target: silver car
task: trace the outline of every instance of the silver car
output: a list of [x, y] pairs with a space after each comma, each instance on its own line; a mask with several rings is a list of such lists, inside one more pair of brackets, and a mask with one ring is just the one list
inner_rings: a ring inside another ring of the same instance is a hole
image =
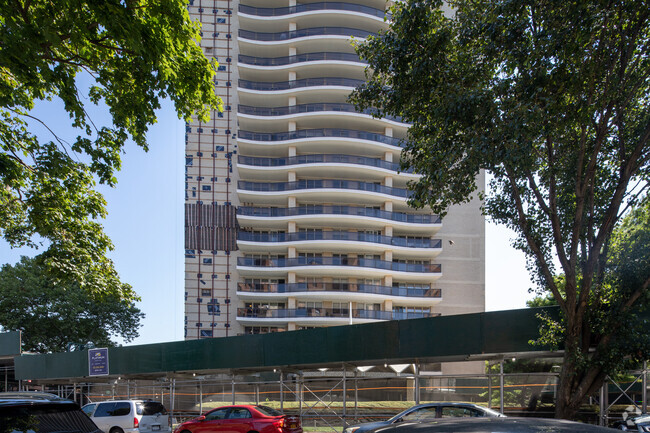
[[114, 400], [110, 401], [86, 404], [82, 409], [95, 423], [105, 433], [171, 433], [171, 421], [165, 407], [159, 402], [144, 400]]

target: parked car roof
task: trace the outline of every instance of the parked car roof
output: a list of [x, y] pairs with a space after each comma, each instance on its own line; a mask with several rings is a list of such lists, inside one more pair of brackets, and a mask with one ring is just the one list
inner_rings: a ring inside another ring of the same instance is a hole
[[494, 417], [485, 417], [483, 418], [443, 418], [433, 421], [413, 423], [400, 423], [376, 429], [373, 433], [606, 433], [616, 431], [610, 428], [564, 420], [540, 418]]
[[62, 398], [54, 394], [50, 393], [31, 391], [23, 391], [21, 392], [0, 392], [0, 399], [25, 400], [36, 400], [59, 401], [63, 400], [70, 401], [70, 400]]
[[[450, 402], [432, 402], [413, 406], [385, 420], [348, 426], [343, 433], [365, 433], [383, 426], [388, 426], [393, 425], [399, 422], [420, 422], [425, 420], [434, 418], [439, 419], [438, 416], [445, 416], [440, 413], [445, 408], [465, 409], [468, 412], [476, 414], [481, 417], [504, 417], [506, 416], [494, 410], [478, 405], [470, 403]], [[430, 414], [428, 410], [433, 408], [437, 409], [435, 414]]]
[[43, 398], [33, 398], [33, 396], [12, 398], [8, 396], [1, 396], [0, 401], [0, 426], [7, 431], [17, 433], [103, 433], [97, 427], [79, 408], [75, 402], [63, 399], [50, 400]]

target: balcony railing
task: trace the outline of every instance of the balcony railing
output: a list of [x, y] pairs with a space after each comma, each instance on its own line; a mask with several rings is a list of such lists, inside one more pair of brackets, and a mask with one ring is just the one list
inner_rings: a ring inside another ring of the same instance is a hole
[[[311, 308], [278, 309], [256, 308], [237, 308], [237, 317], [244, 318], [316, 318], [320, 317], [325, 318], [350, 318], [350, 310], [343, 308]], [[399, 320], [419, 318], [434, 317], [439, 315], [435, 313], [423, 312], [400, 312], [359, 309], [352, 309], [352, 317], [362, 319], [387, 320]]]
[[[301, 155], [293, 157], [281, 158], [272, 158], [254, 157], [238, 155], [238, 164], [260, 167], [278, 167], [294, 165], [330, 163], [362, 165], [380, 168], [390, 170], [395, 172], [400, 171], [400, 164], [376, 158], [372, 158], [352, 155], [326, 154], [316, 154], [314, 155]], [[404, 172], [412, 173], [412, 168]]]
[[327, 86], [357, 87], [365, 83], [366, 80], [337, 77], [322, 77], [318, 78], [309, 78], [290, 81], [272, 82], [261, 82], [245, 80], [239, 80], [238, 85], [239, 87], [252, 90], [263, 91], [277, 91], [308, 87]]
[[241, 29], [239, 31], [239, 37], [250, 40], [265, 41], [283, 41], [302, 37], [321, 36], [344, 36], [351, 37], [366, 38], [371, 35], [376, 35], [376, 33], [369, 31], [360, 29], [341, 27], [316, 27], [280, 32], [269, 33], [249, 31]]
[[239, 231], [238, 240], [256, 242], [286, 242], [315, 240], [336, 240], [375, 243], [387, 245], [411, 248], [441, 248], [441, 240], [437, 239], [423, 238], [416, 238], [394, 237], [362, 232], [332, 231], [317, 231], [286, 233], [257, 233], [245, 231]]
[[341, 2], [316, 2], [318, 3], [301, 4], [289, 7], [269, 8], [262, 8], [243, 5], [239, 4], [239, 12], [250, 15], [263, 16], [265, 17], [290, 15], [303, 12], [325, 10], [337, 10], [358, 12], [376, 17], [383, 18], [387, 15], [383, 10], [361, 5]]
[[365, 140], [378, 142], [398, 147], [402, 146], [402, 139], [391, 137], [384, 135], [365, 131], [330, 128], [324, 128], [320, 129], [305, 129], [288, 132], [280, 132], [262, 133], [239, 130], [238, 138], [254, 141], [268, 142], [294, 140], [306, 138], [347, 138]]
[[244, 55], [239, 55], [238, 59], [240, 64], [246, 64], [260, 66], [280, 66], [306, 62], [321, 61], [345, 61], [365, 64], [365, 62], [360, 59], [358, 55], [353, 53], [333, 52], [314, 52], [289, 56], [275, 57], [260, 57]]
[[387, 296], [441, 298], [442, 294], [441, 289], [437, 288], [421, 288], [397, 287], [365, 284], [347, 283], [326, 283], [322, 282], [312, 283], [295, 283], [285, 284], [263, 283], [247, 283], [239, 282], [237, 290], [241, 292], [252, 293], [290, 293], [316, 291], [335, 292], [344, 292], [372, 294]]
[[335, 179], [309, 179], [290, 182], [260, 182], [238, 181], [238, 189], [247, 191], [264, 192], [276, 192], [291, 191], [311, 189], [340, 189], [371, 192], [385, 194], [402, 198], [408, 198], [413, 192], [402, 188], [390, 187], [367, 182]]
[[354, 206], [335, 206], [318, 205], [314, 206], [306, 206], [287, 208], [278, 208], [248, 207], [242, 206], [237, 208], [237, 214], [244, 216], [271, 217], [286, 217], [306, 215], [345, 215], [378, 218], [393, 221], [414, 224], [441, 224], [442, 220], [438, 215], [429, 215], [409, 214], [397, 212], [391, 212], [377, 209]]
[[[244, 105], [238, 105], [238, 113], [243, 114], [259, 116], [282, 116], [296, 114], [320, 112], [334, 112], [357, 113], [371, 115], [375, 114], [378, 110], [370, 108], [358, 112], [353, 104], [343, 103], [309, 103], [307, 104], [300, 104], [292, 106], [268, 107], [264, 107]], [[389, 116], [385, 118], [395, 121], [400, 122], [400, 118]]]
[[256, 267], [287, 267], [310, 266], [318, 265], [323, 266], [341, 266], [373, 268], [394, 271], [420, 273], [432, 273], [436, 274], [441, 273], [441, 264], [419, 263], [403, 263], [360, 257], [355, 258], [339, 257], [306, 257], [284, 258], [266, 258], [238, 257], [237, 266]]

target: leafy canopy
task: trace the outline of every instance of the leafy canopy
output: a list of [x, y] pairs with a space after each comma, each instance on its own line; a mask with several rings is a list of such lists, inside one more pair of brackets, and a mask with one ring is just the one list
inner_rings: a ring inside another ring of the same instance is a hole
[[[82, 289], [78, 284], [66, 285], [60, 284], [50, 278], [41, 256], [33, 258], [22, 257], [20, 262], [13, 266], [7, 264], [0, 267], [0, 327], [6, 331], [22, 331], [22, 349], [26, 351], [44, 353], [66, 351], [73, 345], [78, 346], [93, 343], [96, 347], [115, 346], [115, 342], [112, 338], [116, 336], [128, 342], [137, 337], [140, 321], [144, 316], [132, 301], [121, 298], [116, 294], [94, 294]], [[131, 288], [126, 285], [117, 292], [128, 292]]]
[[[467, 201], [476, 190], [475, 179], [481, 169], [492, 175], [483, 210], [492, 219], [513, 229], [517, 235], [514, 245], [526, 253], [531, 274], [541, 291], [548, 289], [566, 317], [565, 352], [556, 416], [570, 417], [584, 397], [599, 387], [610, 366], [607, 353], [612, 347], [612, 335], [592, 312], [606, 290], [605, 276], [612, 231], [629, 207], [635, 205], [648, 187], [650, 176], [650, 9], [646, 1], [606, 0], [517, 0], [449, 0], [407, 0], [393, 5], [390, 29], [358, 46], [359, 55], [368, 61], [367, 82], [351, 95], [359, 109], [375, 107], [379, 116], [399, 116], [411, 125], [401, 165], [423, 175], [409, 186], [415, 191], [411, 201], [414, 206], [430, 205], [434, 212], [443, 213], [450, 205]], [[625, 293], [626, 301], [612, 305], [612, 315], [625, 314], [644, 288], [638, 284]], [[597, 344], [596, 352], [588, 352], [591, 344]]]
[[[133, 293], [118, 281], [111, 261], [104, 255], [113, 247], [97, 221], [106, 215], [105, 200], [95, 189], [96, 181], [113, 187], [115, 171], [120, 169], [120, 155], [128, 138], [147, 150], [146, 132], [155, 121], [161, 98], [169, 98], [174, 104], [179, 117], [187, 120], [194, 114], [205, 121], [211, 111], [221, 107], [221, 101], [214, 93], [212, 79], [217, 65], [205, 58], [198, 44], [200, 33], [199, 24], [191, 22], [183, 0], [62, 0], [54, 2], [43, 0], [8, 0], [0, 4], [0, 234], [12, 246], [47, 244], [49, 249], [43, 257], [51, 272], [64, 280], [77, 281], [89, 291], [115, 291], [132, 298]], [[69, 142], [57, 136], [54, 125], [44, 125], [51, 133], [49, 141], [36, 136], [30, 126], [41, 121], [30, 114], [37, 101], [59, 100], [70, 118], [70, 124], [79, 130], [79, 136]], [[112, 125], [96, 125], [88, 114], [88, 103], [105, 106], [110, 113]], [[78, 89], [79, 73], [90, 77], [93, 83], [87, 94]]]

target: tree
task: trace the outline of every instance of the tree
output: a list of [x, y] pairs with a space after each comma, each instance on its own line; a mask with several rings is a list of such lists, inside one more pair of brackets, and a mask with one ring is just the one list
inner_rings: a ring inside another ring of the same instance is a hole
[[130, 291], [130, 287], [124, 287], [114, 293], [91, 293], [81, 288], [79, 284], [67, 285], [59, 284], [50, 277], [44, 265], [42, 257], [29, 258], [23, 256], [18, 264], [12, 266], [6, 263], [0, 270], [0, 326], [6, 331], [22, 331], [22, 350], [43, 353], [66, 351], [71, 345], [78, 346], [92, 343], [97, 347], [116, 346], [111, 337], [118, 336], [128, 342], [137, 337], [140, 321], [144, 316], [131, 300], [125, 300], [117, 293]]
[[[557, 396], [556, 417], [571, 418], [586, 396], [598, 389], [611, 368], [614, 329], [605, 329], [593, 309], [601, 302], [612, 232], [618, 220], [648, 187], [649, 174], [650, 98], [650, 9], [647, 1], [603, 0], [556, 1], [449, 0], [453, 12], [443, 13], [441, 0], [407, 1], [394, 4], [390, 29], [358, 46], [358, 53], [368, 61], [367, 82], [353, 93], [352, 98], [359, 108], [375, 107], [377, 116], [399, 116], [411, 125], [401, 165], [423, 175], [411, 185], [413, 206], [428, 206], [442, 215], [449, 205], [467, 201], [476, 190], [475, 178], [481, 169], [492, 175], [483, 210], [490, 218], [513, 229], [518, 235], [513, 245], [526, 253], [531, 274], [539, 288], [550, 290], [564, 317], [564, 357]], [[629, 314], [647, 287], [636, 286], [622, 302], [611, 306], [612, 316]], [[564, 274], [564, 294], [555, 279], [559, 274]]]
[[[97, 182], [111, 186], [115, 185], [115, 171], [120, 169], [120, 155], [127, 139], [131, 138], [138, 146], [147, 149], [146, 132], [155, 121], [161, 98], [171, 98], [180, 117], [188, 121], [193, 114], [205, 121], [212, 110], [221, 108], [221, 100], [214, 94], [213, 81], [216, 65], [205, 58], [199, 45], [201, 27], [191, 21], [184, 0], [112, 0], [100, 1], [78, 0], [9, 0], [0, 4], [0, 191], [0, 235], [13, 247], [47, 245], [43, 259], [52, 276], [67, 282], [77, 281], [84, 290], [119, 294], [127, 299], [135, 296], [130, 286], [120, 283], [112, 263], [105, 255], [113, 246], [97, 220], [106, 215], [105, 200], [94, 188]], [[70, 118], [71, 125], [79, 130], [79, 135], [72, 143], [56, 135], [52, 125], [44, 125], [51, 133], [51, 142], [37, 137], [29, 126], [43, 122], [30, 113], [36, 102], [58, 99]], [[88, 103], [107, 107], [113, 124], [103, 126], [94, 123], [88, 113]], [[79, 89], [79, 73], [91, 78], [92, 83], [87, 93]]]

